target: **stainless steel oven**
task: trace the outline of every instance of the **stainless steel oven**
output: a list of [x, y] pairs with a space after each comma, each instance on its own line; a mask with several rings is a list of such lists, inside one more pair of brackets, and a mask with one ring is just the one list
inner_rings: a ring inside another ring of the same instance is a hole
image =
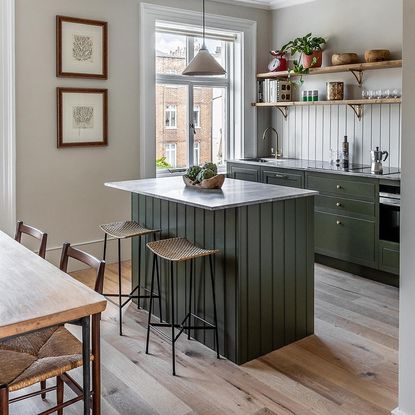
[[400, 187], [385, 185], [381, 185], [379, 193], [379, 215], [380, 219], [379, 226], [379, 235], [381, 240], [395, 242], [399, 243], [400, 239]]

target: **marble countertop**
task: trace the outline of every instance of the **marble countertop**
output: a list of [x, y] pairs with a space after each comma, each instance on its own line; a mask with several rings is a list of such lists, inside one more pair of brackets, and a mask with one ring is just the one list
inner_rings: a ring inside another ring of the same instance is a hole
[[221, 190], [204, 190], [186, 187], [183, 181], [182, 177], [169, 177], [167, 178], [158, 178], [106, 183], [108, 187], [183, 204], [209, 210], [217, 210], [284, 200], [297, 198], [315, 196], [318, 192], [306, 190], [238, 180], [227, 178]]
[[241, 160], [237, 159], [233, 160], [228, 160], [228, 162], [233, 163], [249, 164], [263, 167], [289, 169], [320, 172], [332, 174], [337, 174], [377, 179], [395, 180], [400, 182], [401, 178], [401, 174], [399, 173], [377, 175], [373, 174], [370, 174], [370, 166], [365, 170], [368, 172], [352, 171], [345, 171], [342, 169], [331, 168], [330, 163], [326, 162], [302, 159], [277, 159], [261, 158], [269, 161], [265, 162], [259, 162], [248, 160]]

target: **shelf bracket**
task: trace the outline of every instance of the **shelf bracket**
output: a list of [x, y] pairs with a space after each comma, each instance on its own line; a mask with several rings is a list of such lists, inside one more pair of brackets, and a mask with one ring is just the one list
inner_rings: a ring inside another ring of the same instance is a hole
[[361, 104], [348, 104], [349, 107], [351, 107], [359, 121], [361, 121], [363, 114], [363, 109]]
[[283, 116], [285, 120], [287, 120], [288, 114], [288, 106], [282, 106], [284, 107], [277, 106], [279, 107], [274, 107], [276, 108], [280, 111]]
[[350, 69], [350, 71], [356, 79], [357, 82], [359, 87], [362, 87], [364, 74], [363, 71], [359, 70], [354, 70]]

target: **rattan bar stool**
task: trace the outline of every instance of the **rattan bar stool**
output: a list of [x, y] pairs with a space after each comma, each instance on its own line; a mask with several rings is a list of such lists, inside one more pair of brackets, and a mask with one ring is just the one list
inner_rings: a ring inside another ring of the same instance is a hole
[[[120, 221], [112, 223], [100, 225], [101, 230], [105, 233], [104, 241], [103, 260], [106, 260], [107, 241], [109, 236], [118, 240], [118, 293], [104, 293], [103, 295], [111, 302], [119, 307], [119, 331], [120, 335], [123, 335], [122, 326], [122, 309], [133, 299], [137, 299], [138, 304], [138, 308], [140, 308], [140, 299], [150, 298], [150, 295], [142, 295], [141, 290], [148, 292], [151, 291], [141, 285], [141, 274], [139, 271], [138, 279], [138, 283], [129, 294], [122, 294], [122, 281], [121, 258], [121, 240], [135, 237], [139, 237], [139, 245], [138, 256], [139, 264], [141, 264], [141, 241], [142, 237], [152, 235], [155, 241], [156, 235], [159, 231], [145, 228], [135, 221]], [[159, 309], [160, 321], [162, 321], [162, 313], [160, 293], [160, 282], [158, 278], [157, 282], [158, 286], [158, 295], [153, 295], [153, 298], [159, 298]], [[118, 303], [111, 300], [111, 297], [118, 297]], [[126, 298], [124, 302], [122, 300]]]
[[[219, 345], [215, 289], [212, 259], [213, 255], [219, 252], [218, 250], [209, 250], [200, 248], [194, 245], [185, 238], [172, 238], [147, 243], [147, 247], [154, 253], [153, 260], [151, 286], [146, 345], [146, 354], [149, 354], [149, 347], [150, 329], [172, 343], [172, 373], [176, 376], [175, 363], [175, 343], [183, 332], [184, 330], [188, 330], [188, 339], [190, 339], [190, 330], [214, 330], [215, 338], [215, 345], [218, 359], [220, 358], [219, 351]], [[193, 268], [195, 259], [202, 257], [209, 257], [214, 315], [214, 324], [198, 316], [192, 312]], [[170, 263], [170, 275], [169, 275], [171, 287], [170, 292], [171, 296], [170, 300], [171, 304], [171, 323], [155, 323], [151, 322], [152, 309], [153, 305], [153, 297], [151, 294], [153, 292], [155, 273], [159, 281], [159, 266], [157, 258], [160, 258]], [[175, 308], [174, 263], [190, 261], [189, 298], [189, 303], [188, 312], [180, 324], [175, 323]], [[160, 327], [171, 327], [171, 338], [158, 328]], [[205, 324], [202, 326], [191, 325], [193, 318]], [[180, 330], [175, 335], [175, 328]]]

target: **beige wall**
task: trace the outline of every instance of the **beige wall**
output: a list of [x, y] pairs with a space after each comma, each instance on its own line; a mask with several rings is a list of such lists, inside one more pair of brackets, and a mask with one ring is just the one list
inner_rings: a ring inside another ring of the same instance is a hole
[[[17, 141], [17, 217], [50, 232], [49, 247], [58, 247], [66, 240], [75, 243], [84, 243], [103, 239], [97, 224], [130, 217], [129, 195], [105, 188], [103, 182], [138, 178], [139, 135], [139, 0], [16, 0], [16, 45]], [[55, 18], [57, 14], [109, 21], [109, 81], [62, 79], [55, 77]], [[108, 148], [74, 149], [56, 149], [55, 90], [56, 86], [104, 87], [109, 89], [109, 144]], [[265, 11], [213, 2], [207, 2], [207, 13], [233, 16], [258, 21], [258, 68], [263, 71], [267, 64], [271, 14]], [[201, 0], [161, 0], [148, 2], [195, 10], [201, 10]], [[101, 252], [100, 245], [91, 244], [86, 249], [97, 254]], [[258, 120], [258, 128], [262, 129], [267, 123], [267, 113]], [[57, 249], [52, 257], [59, 255]]]

